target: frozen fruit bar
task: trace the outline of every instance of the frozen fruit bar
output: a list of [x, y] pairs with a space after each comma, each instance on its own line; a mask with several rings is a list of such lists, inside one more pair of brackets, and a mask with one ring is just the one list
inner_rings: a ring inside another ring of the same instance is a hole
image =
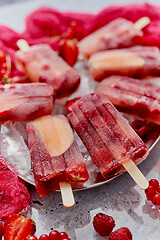
[[12, 121], [28, 121], [44, 115], [51, 114], [51, 113], [53, 109], [55, 96], [53, 88], [47, 84], [43, 83], [31, 83], [27, 84], [14, 84], [0, 85], [0, 121], [1, 123], [9, 120]]
[[[34, 176], [36, 181], [40, 181], [45, 184], [49, 181], [51, 187], [52, 185], [51, 181], [56, 182], [64, 181], [75, 182], [85, 182], [88, 178], [88, 174], [85, 163], [81, 154], [78, 146], [74, 137], [73, 132], [67, 118], [62, 115], [57, 115], [53, 116], [49, 115], [37, 119], [31, 122], [27, 126], [27, 130], [28, 140], [30, 151], [33, 169]], [[40, 192], [40, 196], [44, 194]], [[37, 186], [41, 185], [38, 182]]]
[[112, 76], [103, 80], [100, 84], [96, 92], [104, 95], [111, 101], [113, 105], [115, 105], [118, 110], [134, 115], [135, 115], [143, 119], [157, 124], [160, 125], [160, 87], [148, 82], [144, 80], [139, 80], [123, 76]]
[[123, 75], [127, 76], [140, 77], [150, 75], [156, 75], [160, 74], [160, 52], [158, 48], [154, 47], [137, 46], [135, 47], [129, 48], [116, 50], [112, 50], [104, 51], [97, 53], [96, 53], [90, 58], [89, 63], [89, 67], [90, 73], [94, 80], [101, 81], [104, 77], [112, 75]]
[[74, 91], [76, 90], [80, 82], [80, 77], [78, 73], [72, 68], [60, 57], [57, 54], [49, 45], [45, 44], [38, 44], [40, 45], [35, 45], [31, 47], [24, 51], [20, 50], [16, 52], [15, 59], [16, 65], [19, 71], [20, 71], [27, 75], [32, 82], [44, 82], [49, 84], [52, 85], [56, 92], [56, 96], [59, 97], [63, 97], [67, 95], [69, 95]]
[[122, 18], [117, 18], [119, 19], [114, 20], [108, 24], [96, 31], [86, 37], [79, 42], [79, 50], [82, 55], [87, 58], [91, 56], [93, 54], [99, 51], [105, 50], [114, 49], [125, 47], [130, 47], [134, 45], [136, 45], [137, 39], [143, 36], [143, 32], [140, 30], [136, 29], [135, 25], [132, 22]]
[[94, 93], [81, 98], [74, 103], [68, 107], [68, 117], [72, 125], [76, 131], [83, 142], [89, 153], [92, 159], [99, 169], [101, 173], [106, 179], [119, 173], [124, 171], [122, 163], [128, 160], [132, 160], [137, 164], [144, 160], [148, 154], [147, 148], [145, 144], [111, 103], [109, 100], [102, 95], [99, 95]]

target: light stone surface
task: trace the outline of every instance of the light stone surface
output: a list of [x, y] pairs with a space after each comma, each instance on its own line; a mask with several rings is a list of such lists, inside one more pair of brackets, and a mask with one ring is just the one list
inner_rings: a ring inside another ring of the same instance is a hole
[[[49, 233], [51, 229], [56, 229], [60, 231], [66, 231], [72, 240], [97, 240], [106, 239], [98, 236], [95, 232], [92, 225], [92, 220], [96, 213], [101, 212], [112, 215], [116, 223], [115, 229], [126, 226], [131, 230], [134, 240], [160, 240], [160, 207], [156, 207], [146, 200], [144, 192], [138, 188], [127, 173], [106, 184], [89, 190], [74, 192], [76, 204], [72, 209], [65, 209], [62, 205], [61, 196], [59, 192], [55, 192], [40, 200], [34, 188], [30, 186], [30, 190], [32, 197], [32, 201], [30, 213], [28, 213], [36, 223], [37, 229], [36, 236], [39, 236], [44, 233]], [[24, 27], [24, 19], [27, 14], [39, 6], [45, 5], [54, 7], [63, 10], [68, 10], [97, 12], [104, 7], [111, 4], [123, 4], [136, 2], [137, 1], [103, 0], [68, 0], [36, 1], [18, 1], [18, 4], [6, 4], [15, 1], [7, 1], [0, 1], [0, 24], [5, 24], [17, 30], [22, 31]], [[156, 178], [160, 180], [160, 142], [153, 150], [148, 157], [139, 167], [147, 178], [147, 179]], [[151, 3], [160, 4], [160, 0], [154, 1], [152, 0]], [[139, 3], [144, 1], [137, 0]]]

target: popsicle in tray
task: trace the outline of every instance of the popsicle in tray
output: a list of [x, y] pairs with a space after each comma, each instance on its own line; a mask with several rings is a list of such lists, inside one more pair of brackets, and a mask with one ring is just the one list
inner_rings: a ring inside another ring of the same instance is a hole
[[102, 175], [107, 179], [115, 175], [124, 171], [124, 169], [122, 165], [130, 160], [134, 161], [137, 164], [144, 160], [148, 154], [147, 147], [141, 139], [134, 131], [122, 116], [115, 108], [107, 98], [101, 95], [94, 93], [83, 97], [71, 104], [67, 106], [69, 120], [83, 142], [89, 153], [92, 159], [99, 169]]
[[114, 105], [121, 111], [133, 115], [135, 115], [143, 119], [157, 124], [160, 125], [160, 87], [153, 84], [144, 80], [139, 80], [123, 76], [112, 76], [103, 80], [100, 84], [97, 90], [97, 93], [105, 95], [112, 103]]
[[56, 97], [63, 97], [67, 95], [69, 95], [76, 90], [79, 85], [80, 81], [80, 77], [76, 70], [71, 67], [60, 57], [57, 54], [49, 45], [45, 44], [38, 44], [40, 45], [36, 45], [29, 47], [28, 45], [28, 49], [20, 50], [16, 52], [15, 57], [15, 61], [17, 69], [27, 75], [32, 82], [44, 82], [50, 84], [54, 88], [56, 93]]
[[37, 190], [40, 196], [41, 197], [58, 188], [59, 190], [59, 182], [66, 181], [71, 183], [80, 182], [85, 182], [88, 178], [88, 174], [85, 163], [81, 154], [78, 146], [74, 137], [73, 132], [69, 123], [66, 117], [62, 115], [55, 115], [53, 116], [49, 115], [37, 119], [27, 124], [27, 128], [28, 142], [30, 150], [34, 176]]
[[109, 50], [96, 53], [89, 59], [89, 67], [90, 73], [94, 80], [101, 81], [104, 77], [112, 75], [122, 75], [134, 77], [141, 77], [149, 75], [159, 75], [160, 73], [160, 52], [158, 48], [157, 47], [141, 46], [137, 46], [129, 48], [116, 50]]
[[26, 84], [12, 84], [0, 85], [0, 121], [1, 123], [9, 120], [12, 121], [28, 121], [44, 115], [51, 114], [52, 111], [54, 106], [55, 95], [54, 91], [52, 87], [45, 83], [30, 83]]
[[121, 48], [124, 47], [130, 47], [134, 45], [136, 45], [138, 39], [143, 36], [143, 32], [135, 27], [137, 26], [130, 21], [129, 21], [123, 18], [117, 18], [106, 25], [86, 37], [79, 42], [79, 51], [84, 57], [88, 58], [93, 54], [96, 52], [104, 50]]

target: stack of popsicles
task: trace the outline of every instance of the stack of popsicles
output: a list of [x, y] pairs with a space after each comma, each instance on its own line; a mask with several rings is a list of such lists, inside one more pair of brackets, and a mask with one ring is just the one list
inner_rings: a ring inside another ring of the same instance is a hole
[[[128, 162], [137, 164], [144, 160], [148, 154], [147, 147], [112, 104], [112, 103], [121, 110], [133, 113], [145, 119], [159, 124], [160, 120], [160, 116], [159, 97], [160, 89], [157, 87], [139, 80], [128, 78], [128, 76], [142, 76], [151, 74], [154, 75], [160, 74], [160, 52], [158, 48], [154, 47], [134, 46], [139, 38], [143, 36], [141, 29], [145, 26], [138, 27], [138, 25], [124, 19], [117, 19], [79, 42], [79, 51], [85, 58], [89, 58], [89, 69], [93, 79], [100, 81], [105, 77], [115, 74], [123, 75], [125, 76], [113, 76], [104, 80], [99, 86], [97, 93], [93, 93], [71, 102], [67, 105], [68, 117], [73, 127], [83, 142], [95, 164], [99, 169], [103, 177], [107, 179], [126, 170]], [[15, 57], [17, 68], [25, 74], [34, 83], [9, 85], [0, 88], [2, 106], [0, 112], [0, 121], [12, 120], [15, 121], [24, 121], [34, 120], [27, 124], [27, 128], [28, 142], [30, 150], [35, 181], [38, 194], [42, 197], [59, 188], [62, 182], [67, 182], [71, 184], [80, 184], [88, 180], [88, 174], [84, 160], [74, 137], [73, 132], [66, 117], [62, 115], [50, 116], [54, 103], [54, 94], [57, 97], [63, 97], [71, 94], [78, 86], [80, 82], [79, 74], [64, 61], [46, 44], [39, 44], [17, 52]]]

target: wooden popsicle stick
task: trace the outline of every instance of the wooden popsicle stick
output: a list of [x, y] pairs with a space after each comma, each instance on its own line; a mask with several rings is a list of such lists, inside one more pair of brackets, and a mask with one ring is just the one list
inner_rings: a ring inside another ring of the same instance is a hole
[[135, 163], [131, 160], [127, 161], [122, 163], [123, 166], [133, 179], [141, 189], [145, 189], [148, 188], [149, 184], [148, 180], [145, 177], [142, 173], [138, 168]]
[[73, 193], [72, 188], [70, 183], [66, 182], [60, 182], [60, 187], [62, 199], [64, 207], [69, 208], [74, 206], [75, 202]]
[[17, 47], [18, 45], [19, 49], [24, 51], [29, 49], [30, 46], [28, 45], [27, 41], [23, 39], [19, 39], [17, 42]]
[[134, 23], [134, 27], [138, 30], [140, 30], [147, 26], [150, 22], [150, 19], [147, 17], [143, 17], [141, 18], [137, 21]]
[[[65, 207], [69, 208], [74, 206], [75, 202], [73, 193], [72, 188], [70, 183], [66, 182], [60, 182], [59, 185], [60, 185], [60, 189], [63, 203], [64, 207]], [[27, 42], [23, 39], [19, 39], [17, 42], [17, 47], [18, 45], [19, 49], [24, 51], [29, 49], [30, 47]]]

